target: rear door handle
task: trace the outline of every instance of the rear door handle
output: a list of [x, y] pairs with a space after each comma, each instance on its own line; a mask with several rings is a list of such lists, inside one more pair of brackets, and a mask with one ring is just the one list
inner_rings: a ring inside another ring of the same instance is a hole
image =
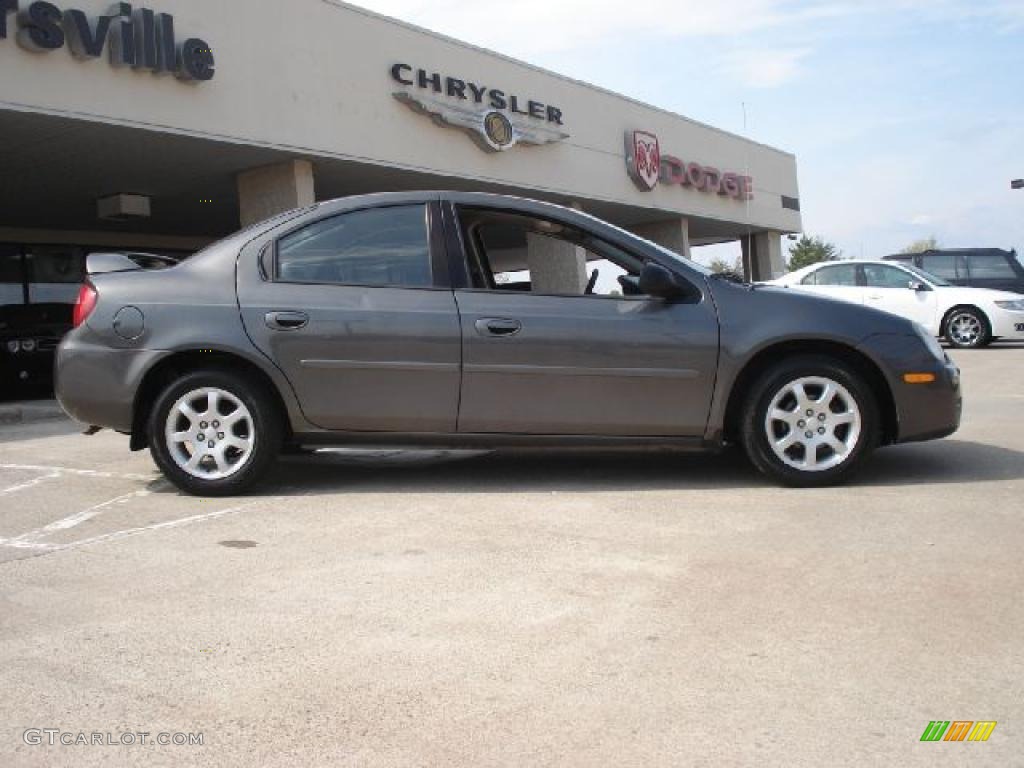
[[475, 328], [480, 335], [487, 336], [507, 337], [516, 335], [521, 330], [522, 326], [521, 322], [517, 320], [504, 318], [483, 318], [475, 321]]
[[288, 331], [301, 329], [307, 325], [309, 321], [309, 317], [306, 313], [295, 311], [276, 311], [265, 314], [265, 321], [267, 326], [274, 330]]

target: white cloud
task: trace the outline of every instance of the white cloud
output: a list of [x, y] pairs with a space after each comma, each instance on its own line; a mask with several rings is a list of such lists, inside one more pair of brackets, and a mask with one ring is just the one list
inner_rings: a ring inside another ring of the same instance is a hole
[[774, 88], [785, 84], [797, 76], [801, 60], [811, 52], [809, 48], [801, 48], [787, 49], [777, 48], [775, 49], [746, 49], [727, 54], [724, 61], [725, 71], [742, 85], [752, 88]]
[[[516, 0], [513, 5], [506, 0], [356, 0], [353, 4], [475, 44], [521, 58], [574, 51], [631, 39], [660, 40], [702, 37], [735, 39], [746, 34], [793, 31], [812, 41], [817, 24], [826, 19], [855, 16], [876, 18], [876, 22], [890, 26], [900, 23], [913, 25], [925, 20], [961, 23], [990, 23], [1007, 33], [1024, 28], [1024, 0], [718, 0], [644, 0], [638, 4], [620, 0]], [[753, 81], [785, 81], [797, 63], [784, 58], [774, 66], [775, 71]]]
[[1002, 33], [1010, 33], [1024, 28], [1024, 0], [894, 0], [886, 5], [880, 5], [880, 9], [887, 8], [891, 11], [903, 11], [919, 15], [927, 19], [964, 24], [977, 23], [993, 23]]

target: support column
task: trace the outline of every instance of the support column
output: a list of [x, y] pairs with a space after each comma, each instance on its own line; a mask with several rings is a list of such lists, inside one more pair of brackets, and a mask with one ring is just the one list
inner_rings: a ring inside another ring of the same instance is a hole
[[685, 216], [633, 226], [630, 230], [638, 235], [672, 251], [687, 259], [691, 259], [688, 222]]
[[257, 168], [237, 174], [237, 183], [241, 226], [245, 227], [284, 211], [313, 204], [315, 200], [314, 176], [312, 163], [308, 160], [294, 160]]
[[755, 234], [741, 238], [745, 276], [748, 280], [755, 281], [770, 280], [782, 276], [786, 271], [786, 263], [782, 252], [781, 233], [772, 231], [753, 233]]
[[584, 249], [567, 242], [539, 234], [527, 232], [527, 260], [533, 291], [541, 293], [560, 293], [578, 295], [583, 293], [587, 285], [586, 254]]

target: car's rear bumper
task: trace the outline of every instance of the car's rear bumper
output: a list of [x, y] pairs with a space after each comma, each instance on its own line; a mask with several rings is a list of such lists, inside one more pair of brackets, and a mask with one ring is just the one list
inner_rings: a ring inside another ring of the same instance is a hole
[[92, 343], [73, 331], [63, 340], [58, 349], [54, 366], [54, 386], [57, 399], [61, 406], [72, 418], [87, 424], [100, 426], [123, 432], [131, 432], [135, 393], [144, 374], [166, 352], [154, 350], [116, 349]]

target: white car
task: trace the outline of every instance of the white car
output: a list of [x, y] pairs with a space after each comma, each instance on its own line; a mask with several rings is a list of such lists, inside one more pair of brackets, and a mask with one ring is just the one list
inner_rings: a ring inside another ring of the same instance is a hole
[[1024, 298], [1020, 294], [987, 289], [954, 286], [940, 278], [911, 266], [891, 262], [860, 260], [843, 260], [818, 263], [791, 273], [768, 283], [870, 306], [916, 321], [935, 336], [944, 336], [952, 346], [963, 348], [976, 348], [985, 346], [995, 339], [1008, 340], [1024, 340]]

